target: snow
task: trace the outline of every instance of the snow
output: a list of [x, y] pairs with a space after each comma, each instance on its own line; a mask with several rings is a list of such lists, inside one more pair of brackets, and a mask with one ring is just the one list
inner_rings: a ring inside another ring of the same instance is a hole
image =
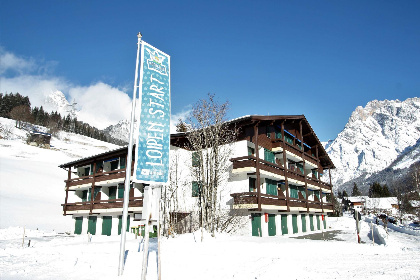
[[[11, 128], [12, 134], [6, 139], [0, 139], [0, 279], [140, 279], [143, 253], [143, 243], [141, 238], [136, 239], [132, 233], [127, 234], [125, 270], [123, 276], [117, 277], [120, 240], [120, 236], [109, 236], [93, 235], [90, 243], [87, 235], [72, 235], [74, 225], [70, 216], [62, 216], [62, 205], [64, 201], [64, 180], [67, 174], [58, 165], [83, 157], [117, 148], [117, 146], [70, 133], [62, 133], [57, 137], [52, 137], [52, 148], [48, 150], [24, 144], [26, 132], [14, 128], [14, 120], [0, 119], [1, 124]], [[332, 279], [419, 279], [420, 237], [390, 228], [385, 236], [380, 225], [374, 228], [375, 244], [372, 244], [371, 224], [365, 221], [361, 222], [361, 244], [356, 243], [355, 222], [352, 217], [328, 218], [329, 229], [323, 235], [319, 230], [313, 234], [268, 237], [234, 236], [218, 233], [215, 238], [206, 233], [202, 243], [198, 232], [161, 239], [162, 279]], [[156, 279], [156, 268], [157, 246], [156, 239], [150, 242], [148, 279]]]
[[[234, 236], [218, 233], [214, 239], [206, 234], [202, 243], [198, 232], [162, 239], [161, 247], [162, 279], [361, 279], [419, 279], [420, 236], [409, 235], [389, 229], [387, 235], [381, 226], [375, 226], [375, 244], [372, 243], [370, 222], [361, 221], [361, 245], [356, 242], [355, 221], [351, 216], [329, 219], [330, 227], [325, 233], [327, 239], [323, 240], [320, 231], [313, 235], [299, 236], [254, 237]], [[86, 234], [78, 236], [31, 230], [27, 230], [23, 248], [22, 246], [23, 228], [12, 227], [0, 230], [0, 271], [3, 279], [140, 279], [143, 250], [143, 240], [134, 238], [133, 234], [128, 234], [126, 247], [127, 255], [123, 277], [117, 277], [120, 236], [93, 236], [90, 243]], [[157, 239], [150, 239], [148, 279], [157, 279], [156, 273]]]
[[56, 230], [62, 232], [71, 231], [74, 225], [70, 217], [63, 217], [61, 204], [64, 203], [65, 195], [64, 189], [65, 185], [64, 181], [67, 177], [67, 172], [57, 166], [64, 163], [87, 156], [104, 152], [119, 146], [80, 135], [62, 132], [58, 136], [51, 139], [51, 149], [45, 149], [25, 144], [26, 131], [15, 128], [13, 120], [0, 118], [0, 123], [4, 126], [10, 128], [12, 132], [8, 139], [0, 139], [0, 228], [12, 226], [28, 227], [34, 229]]

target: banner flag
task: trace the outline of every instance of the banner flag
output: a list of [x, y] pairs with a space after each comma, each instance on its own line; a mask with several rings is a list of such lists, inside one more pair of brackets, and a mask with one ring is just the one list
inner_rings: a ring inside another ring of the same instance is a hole
[[169, 175], [170, 124], [170, 56], [148, 44], [143, 41], [141, 51], [140, 80], [139, 86], [140, 114], [138, 118], [137, 132], [138, 136], [136, 142], [134, 176], [133, 181], [140, 183], [167, 183]]

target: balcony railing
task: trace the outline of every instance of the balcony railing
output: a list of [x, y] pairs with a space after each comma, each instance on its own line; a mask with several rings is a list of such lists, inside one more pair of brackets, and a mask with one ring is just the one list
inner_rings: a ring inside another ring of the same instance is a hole
[[[96, 210], [116, 208], [121, 208], [122, 212], [123, 204], [123, 197], [118, 199], [102, 200], [98, 200], [72, 203], [62, 204], [63, 208], [63, 211], [70, 212], [68, 211], [92, 210], [92, 211]], [[143, 207], [143, 197], [129, 197], [129, 203], [128, 207]]]
[[[258, 204], [258, 193], [254, 192], [245, 192], [241, 193], [234, 193], [230, 195], [233, 197], [233, 201], [234, 205], [247, 204]], [[261, 205], [287, 206], [286, 205], [286, 198], [273, 195], [263, 194], [261, 194]]]
[[[333, 207], [331, 203], [327, 203], [325, 202], [321, 204], [321, 202], [304, 199], [289, 198], [288, 203], [289, 207], [293, 208], [297, 207], [301, 208], [305, 208], [309, 207], [314, 209], [333, 210]], [[234, 193], [230, 195], [233, 197], [233, 205], [250, 205], [250, 209], [254, 207], [253, 205], [258, 205], [258, 193], [254, 192], [245, 192], [241, 193]], [[265, 194], [261, 194], [261, 201], [262, 209], [264, 205], [287, 206], [287, 198], [278, 196]]]
[[[68, 181], [70, 187], [86, 184], [92, 184], [95, 180], [95, 183], [98, 183], [114, 179], [125, 179], [126, 168], [122, 169], [119, 169], [107, 172], [99, 172], [91, 175], [74, 178], [69, 180], [65, 180], [66, 184]], [[132, 170], [131, 174], [133, 174], [133, 167]]]
[[[256, 168], [257, 157], [253, 156], [243, 156], [245, 157], [232, 158], [231, 160], [233, 163], [233, 169], [237, 169], [241, 168], [250, 167]], [[259, 159], [260, 166], [259, 164], [260, 169], [279, 175], [284, 176], [284, 169], [283, 167], [271, 162], [261, 159]]]

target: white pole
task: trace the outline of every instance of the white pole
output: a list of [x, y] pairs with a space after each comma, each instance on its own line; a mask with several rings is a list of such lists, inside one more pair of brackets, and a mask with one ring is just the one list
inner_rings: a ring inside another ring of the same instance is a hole
[[137, 56], [135, 74], [134, 88], [133, 90], [132, 105], [129, 140], [128, 151], [126, 166], [126, 171], [124, 192], [123, 209], [122, 222], [121, 237], [120, 248], [119, 263], [118, 274], [120, 277], [123, 273], [124, 267], [125, 247], [126, 237], [127, 217], [128, 215], [129, 193], [131, 174], [132, 153], [133, 147], [133, 130], [135, 118], [135, 113], [137, 93], [138, 84], [137, 81], [138, 77], [139, 61], [140, 48], [142, 35], [140, 32], [137, 35], [138, 39]]

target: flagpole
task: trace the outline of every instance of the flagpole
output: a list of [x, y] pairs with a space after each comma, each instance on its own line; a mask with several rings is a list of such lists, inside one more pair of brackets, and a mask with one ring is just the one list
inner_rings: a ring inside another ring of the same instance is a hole
[[135, 117], [136, 99], [137, 98], [138, 80], [139, 58], [141, 42], [142, 34], [139, 32], [137, 35], [138, 39], [137, 48], [137, 54], [134, 85], [132, 101], [132, 109], [131, 114], [130, 129], [128, 150], [126, 166], [126, 171], [124, 191], [123, 208], [122, 222], [121, 237], [120, 248], [119, 263], [118, 274], [120, 277], [123, 273], [124, 267], [125, 247], [126, 237], [127, 217], [128, 215], [129, 193], [130, 187], [132, 158], [133, 142], [133, 134]]

